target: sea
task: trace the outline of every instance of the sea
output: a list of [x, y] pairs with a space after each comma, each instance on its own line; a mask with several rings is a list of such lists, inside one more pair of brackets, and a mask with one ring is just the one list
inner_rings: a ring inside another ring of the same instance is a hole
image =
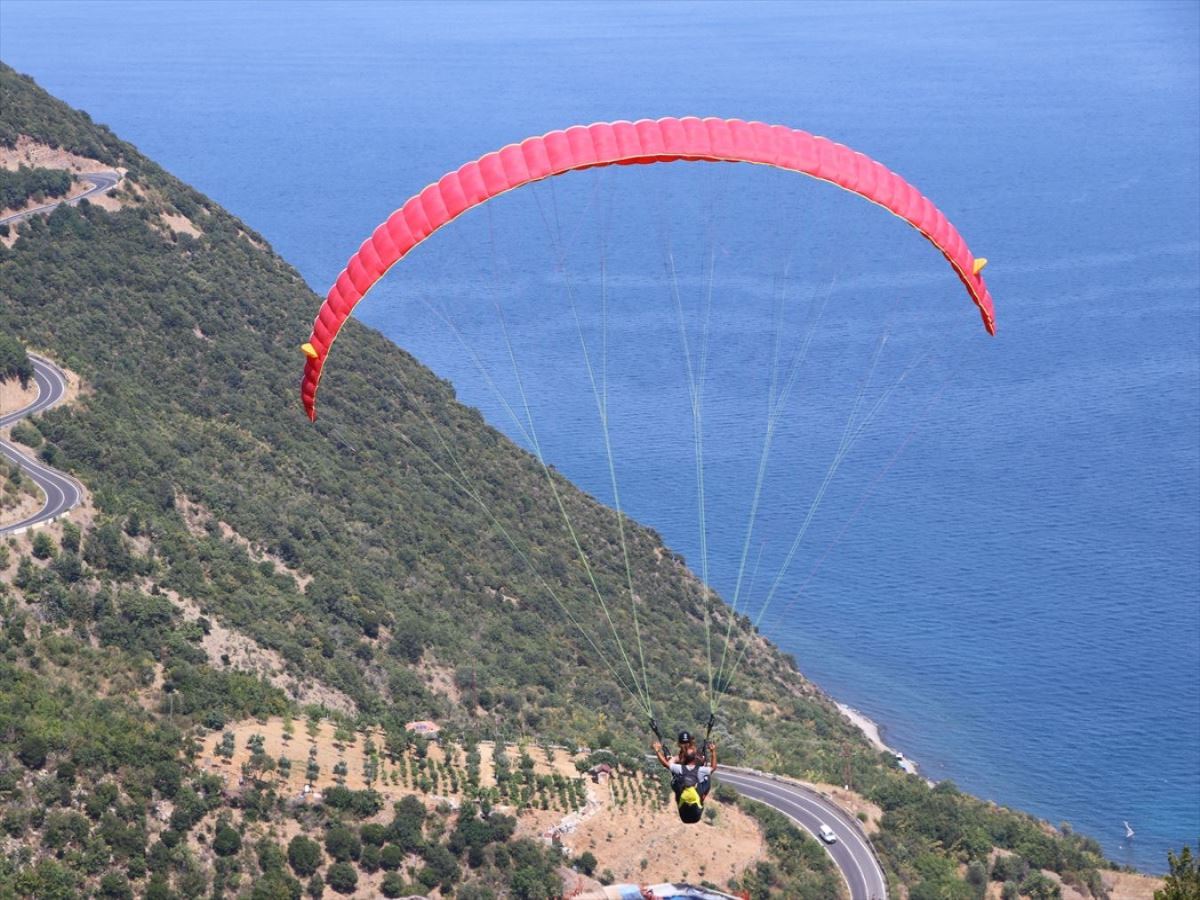
[[1113, 861], [1161, 873], [1168, 854], [1200, 836], [1200, 7], [1195, 3], [743, 3], [1, 2], [0, 57], [241, 217], [323, 294], [359, 243], [406, 198], [461, 163], [528, 136], [577, 123], [670, 115], [735, 117], [789, 125], [848, 144], [903, 175], [946, 212], [981, 258], [997, 306], [998, 334], [990, 338], [944, 259], [901, 221], [828, 185], [758, 167], [689, 163], [580, 173], [510, 194], [444, 228], [391, 273], [357, 313], [453, 383], [461, 399], [590, 493], [648, 525], [830, 694], [870, 716], [926, 776], [1095, 836]]

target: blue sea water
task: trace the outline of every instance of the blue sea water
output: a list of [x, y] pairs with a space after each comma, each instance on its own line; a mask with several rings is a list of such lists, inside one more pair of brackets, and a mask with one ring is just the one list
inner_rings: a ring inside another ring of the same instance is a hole
[[[734, 116], [789, 124], [833, 137], [885, 162], [935, 200], [989, 265], [1001, 332], [990, 340], [939, 256], [891, 218], [828, 187], [753, 169], [699, 166], [583, 175], [508, 198], [459, 222], [391, 275], [361, 314], [445, 376], [494, 423], [530, 446], [439, 315], [451, 315], [512, 405], [520, 400], [489, 299], [499, 293], [546, 458], [603, 500], [613, 499], [576, 330], [564, 301], [568, 281], [584, 313], [581, 329], [595, 360], [605, 339], [615, 453], [624, 507], [701, 568], [687, 380], [663, 250], [674, 253], [690, 350], [709, 347], [704, 422], [710, 580], [729, 599], [736, 587], [768, 398], [787, 381], [788, 349], [813, 336], [771, 456], [741, 592], [755, 616], [828, 468], [861, 385], [866, 408], [920, 358], [838, 469], [761, 627], [832, 695], [866, 712], [929, 775], [1097, 836], [1114, 860], [1160, 872], [1167, 852], [1200, 835], [1200, 9], [1194, 4], [424, 4], [2, 3], [0, 56], [244, 218], [323, 292], [361, 239], [407, 196], [457, 164], [516, 139], [576, 122], [674, 114]], [[611, 312], [606, 328], [597, 317], [601, 259]], [[561, 216], [564, 259], [546, 224]], [[711, 282], [715, 301], [705, 330], [704, 297]]]

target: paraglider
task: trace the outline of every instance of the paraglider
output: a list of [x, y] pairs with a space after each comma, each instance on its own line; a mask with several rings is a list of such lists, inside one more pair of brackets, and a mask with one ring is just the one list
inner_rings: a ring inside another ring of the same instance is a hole
[[[306, 358], [300, 398], [308, 417], [315, 421], [318, 387], [334, 341], [355, 307], [392, 266], [439, 229], [470, 209], [517, 188], [570, 172], [608, 166], [648, 165], [683, 161], [752, 163], [810, 176], [858, 195], [907, 222], [943, 255], [977, 308], [988, 333], [996, 333], [993, 301], [982, 275], [988, 259], [974, 256], [957, 229], [937, 207], [904, 179], [868, 157], [841, 144], [789, 127], [732, 119], [666, 118], [577, 126], [527, 139], [469, 162], [412, 196], [365, 240], [333, 284], [319, 310], [308, 341], [301, 346]], [[710, 646], [708, 688], [710, 712], [705, 741], [698, 753], [689, 733], [680, 734], [680, 754], [672, 761], [665, 754], [652, 709], [646, 663], [638, 634], [639, 677], [611, 618], [605, 613], [631, 685], [604, 655], [592, 636], [571, 614], [549, 584], [538, 575], [538, 581], [580, 631], [617, 680], [638, 701], [658, 739], [654, 750], [660, 764], [670, 769], [680, 817], [686, 822], [699, 821], [716, 764], [715, 746], [707, 742], [717, 714], [717, 698], [726, 691], [743, 653], [728, 653], [735, 618], [730, 616], [720, 668], [714, 672]], [[481, 505], [494, 526], [528, 567], [533, 565], [485, 502], [465, 484], [464, 472], [450, 473], [430, 458], [430, 463]], [[606, 602], [568, 519], [566, 524], [599, 604]], [[539, 445], [530, 441], [564, 518], [566, 513]], [[635, 633], [638, 626], [633, 580], [626, 553], [627, 591]], [[785, 560], [780, 579], [804, 533], [802, 528]], [[863, 428], [851, 418], [845, 434], [853, 436]], [[625, 528], [619, 500], [615, 504], [619, 528]], [[602, 421], [607, 417], [598, 395]], [[706, 636], [709, 611], [705, 606]]]
[[706, 738], [701, 751], [697, 750], [694, 739], [690, 732], [683, 730], [678, 735], [678, 754], [673, 758], [667, 758], [661, 740], [653, 744], [654, 753], [660, 765], [669, 770], [672, 776], [672, 788], [681, 821], [687, 824], [694, 824], [700, 821], [706, 800], [711, 788], [711, 777], [717, 769], [717, 744]]

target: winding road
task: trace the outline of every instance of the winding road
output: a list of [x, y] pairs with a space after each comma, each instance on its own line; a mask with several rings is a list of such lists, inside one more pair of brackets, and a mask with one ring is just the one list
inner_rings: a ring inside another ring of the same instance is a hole
[[114, 171], [102, 171], [98, 172], [79, 173], [76, 177], [80, 180], [92, 183], [91, 188], [78, 196], [64, 201], [57, 201], [0, 218], [0, 224], [13, 224], [40, 213], [50, 213], [59, 205], [76, 205], [83, 199], [108, 192], [116, 186], [122, 177], [121, 173]]
[[[821, 842], [841, 872], [848, 887], [851, 900], [884, 900], [888, 897], [886, 880], [881, 866], [858, 821], [819, 793], [790, 780], [751, 770], [721, 766], [714, 777], [718, 784], [727, 784], [746, 797], [761, 802], [786, 816]], [[838, 838], [830, 845], [819, 838], [821, 825], [827, 825]]]
[[[85, 493], [79, 482], [38, 460], [32, 459], [7, 442], [0, 441], [0, 455], [20, 466], [22, 472], [38, 485], [45, 497], [45, 502], [40, 511], [17, 522], [0, 526], [0, 536], [19, 534], [30, 528], [52, 521], [81, 503]], [[44, 358], [29, 353], [35, 372], [35, 381], [38, 388], [38, 397], [24, 408], [9, 412], [0, 411], [0, 427], [11, 425], [19, 420], [51, 408], [63, 400], [66, 388], [66, 378], [62, 371]]]

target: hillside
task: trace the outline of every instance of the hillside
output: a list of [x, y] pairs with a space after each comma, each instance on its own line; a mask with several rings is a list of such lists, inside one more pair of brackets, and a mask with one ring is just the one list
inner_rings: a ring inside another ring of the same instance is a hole
[[[33, 218], [0, 243], [0, 330], [76, 372], [84, 386], [75, 402], [39, 418], [35, 435], [41, 457], [84, 481], [96, 508], [52, 529], [49, 550], [23, 538], [0, 548], [0, 786], [7, 845], [0, 876], [96, 886], [105, 877], [139, 895], [240, 894], [267, 880], [290, 885], [275, 839], [292, 829], [328, 838], [354, 810], [294, 815], [269, 785], [231, 802], [193, 757], [203, 742], [239, 720], [296, 714], [312, 703], [403, 743], [405, 721], [432, 718], [463, 743], [525, 736], [543, 743], [612, 747], [632, 759], [645, 746], [645, 718], [543, 586], [549, 581], [574, 618], [599, 624], [586, 577], [537, 462], [455, 400], [452, 388], [375, 332], [350, 321], [324, 391], [322, 420], [310, 426], [295, 401], [299, 352], [319, 299], [254, 230], [146, 159], [137, 150], [6, 67], [0, 69], [0, 142], [13, 158], [43, 147], [126, 175], [104, 201]], [[1016, 851], [1026, 867], [1050, 869], [1101, 897], [1096, 843], [897, 772], [779, 652], [738, 622], [751, 650], [718, 725], [723, 760], [758, 765], [814, 781], [841, 782], [848, 752], [853, 784], [885, 810], [877, 842], [896, 882], [915, 886], [912, 896], [974, 896], [993, 847]], [[634, 528], [629, 547], [638, 592], [656, 599], [639, 610], [655, 707], [665, 727], [694, 726], [708, 717], [698, 691], [704, 645], [700, 584], [654, 531]], [[423, 853], [426, 888], [459, 884], [512, 886], [519, 870], [538, 883], [548, 864], [536, 842], [500, 852], [510, 834], [454, 842], [451, 836], [484, 820], [471, 805], [466, 816], [436, 811], [426, 825], [386, 824]], [[560, 479], [558, 486], [603, 590], [618, 595], [625, 579], [613, 513]], [[793, 858], [752, 876], [763, 893], [824, 896], [819, 865]], [[492, 521], [445, 476], [444, 439], [497, 518]], [[202, 822], [217, 857], [200, 853], [182, 837]], [[628, 614], [616, 608], [617, 627], [630, 634]], [[267, 842], [253, 852], [242, 834]], [[593, 637], [612, 656], [599, 627]]]

